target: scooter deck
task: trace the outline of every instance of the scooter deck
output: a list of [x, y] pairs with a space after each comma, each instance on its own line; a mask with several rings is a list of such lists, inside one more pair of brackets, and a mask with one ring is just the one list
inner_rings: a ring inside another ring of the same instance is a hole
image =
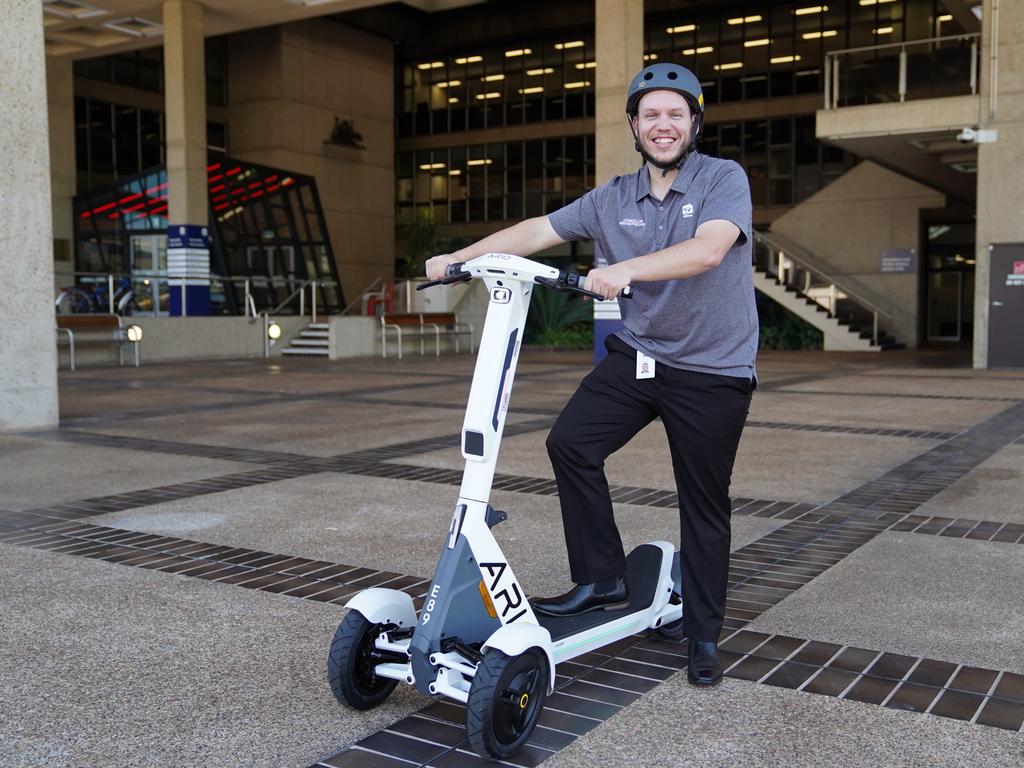
[[600, 610], [569, 617], [554, 617], [536, 613], [539, 624], [548, 630], [553, 642], [593, 628], [622, 616], [647, 609], [654, 601], [661, 569], [663, 552], [659, 547], [649, 544], [644, 544], [635, 548], [626, 558], [627, 567], [626, 578], [629, 594], [629, 606], [611, 611]]

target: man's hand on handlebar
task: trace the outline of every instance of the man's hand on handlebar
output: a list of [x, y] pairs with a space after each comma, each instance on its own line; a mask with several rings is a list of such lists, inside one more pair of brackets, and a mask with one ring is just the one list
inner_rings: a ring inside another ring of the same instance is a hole
[[426, 263], [426, 276], [430, 282], [443, 279], [446, 275], [446, 268], [452, 264], [458, 263], [462, 259], [450, 254], [443, 254], [430, 258]]
[[584, 289], [600, 294], [607, 300], [611, 300], [617, 298], [622, 290], [630, 285], [631, 279], [626, 268], [627, 262], [623, 262], [618, 264], [592, 269], [587, 273]]

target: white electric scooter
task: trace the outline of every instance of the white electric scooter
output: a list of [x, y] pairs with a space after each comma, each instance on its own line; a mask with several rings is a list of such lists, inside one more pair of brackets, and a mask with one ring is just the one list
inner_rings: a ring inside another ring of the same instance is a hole
[[466, 461], [460, 492], [430, 588], [418, 618], [411, 595], [386, 588], [368, 588], [346, 603], [349, 611], [335, 633], [328, 660], [328, 680], [337, 700], [361, 711], [378, 706], [402, 680], [426, 694], [446, 696], [465, 704], [469, 742], [481, 756], [498, 759], [510, 756], [526, 744], [540, 716], [546, 696], [554, 689], [556, 665], [649, 628], [674, 639], [682, 633], [682, 610], [679, 558], [672, 545], [661, 540], [638, 546], [627, 557], [628, 608], [593, 612], [571, 617], [551, 617], [534, 612], [490, 529], [507, 517], [488, 503], [531, 295], [535, 285], [602, 298], [581, 288], [585, 278], [517, 256], [491, 253], [448, 268], [445, 278], [419, 287], [483, 279], [489, 292], [489, 303], [462, 433], [462, 453]]

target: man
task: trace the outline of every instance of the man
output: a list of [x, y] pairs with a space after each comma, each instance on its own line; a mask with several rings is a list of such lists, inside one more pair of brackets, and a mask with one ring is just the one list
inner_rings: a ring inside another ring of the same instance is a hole
[[591, 270], [584, 286], [610, 300], [631, 285], [634, 299], [620, 302], [625, 329], [605, 340], [609, 354], [582, 382], [549, 434], [547, 445], [557, 482], [574, 589], [559, 597], [533, 600], [536, 612], [566, 617], [594, 610], [614, 610], [628, 605], [624, 554], [603, 469], [605, 459], [657, 417], [662, 419], [669, 441], [680, 507], [684, 629], [689, 641], [688, 680], [695, 685], [715, 685], [722, 677], [716, 644], [724, 619], [730, 547], [730, 502], [728, 492], [735, 455], [756, 382], [754, 366], [758, 327], [751, 266], [751, 202], [746, 173], [734, 162], [701, 156], [693, 147], [703, 125], [703, 96], [696, 76], [675, 64], [655, 64], [640, 71], [629, 87], [626, 110], [636, 147], [646, 162], [636, 174], [617, 177], [549, 216], [526, 220], [451, 255], [438, 256], [427, 262], [427, 277], [438, 280], [447, 266], [493, 251], [526, 256], [570, 240], [593, 239], [609, 265]]

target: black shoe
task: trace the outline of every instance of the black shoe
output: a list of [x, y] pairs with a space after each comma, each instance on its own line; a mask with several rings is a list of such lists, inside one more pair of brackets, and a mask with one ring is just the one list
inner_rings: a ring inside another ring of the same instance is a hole
[[717, 643], [713, 641], [701, 641], [689, 640], [688, 679], [689, 683], [696, 686], [713, 686], [720, 682], [723, 672], [717, 653]]
[[536, 612], [552, 616], [573, 616], [597, 610], [616, 610], [628, 607], [628, 590], [624, 576], [618, 576], [595, 583], [578, 585], [568, 592], [560, 596], [551, 598], [542, 598], [530, 601]]

